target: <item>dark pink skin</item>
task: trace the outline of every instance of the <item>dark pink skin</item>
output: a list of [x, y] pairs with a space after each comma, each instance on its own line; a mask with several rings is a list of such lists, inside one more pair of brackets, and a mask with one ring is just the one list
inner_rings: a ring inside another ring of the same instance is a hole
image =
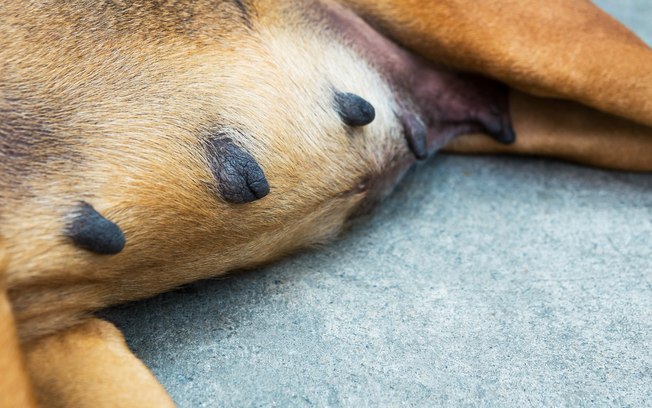
[[[455, 136], [475, 132], [486, 132], [502, 143], [512, 143], [515, 138], [508, 107], [508, 88], [503, 84], [477, 75], [457, 72], [435, 64], [409, 52], [383, 36], [353, 12], [338, 4], [323, 3], [321, 22], [332, 28], [334, 34], [340, 36], [384, 76], [394, 91], [401, 106], [397, 115], [404, 125], [407, 140], [416, 158], [421, 159], [439, 149]], [[419, 145], [420, 131], [425, 134], [425, 152]]]
[[382, 35], [352, 11], [335, 2], [323, 0], [314, 9], [314, 23], [331, 29], [331, 34], [351, 47], [383, 76], [392, 89], [399, 106], [396, 116], [402, 124], [407, 147], [405, 156], [395, 158], [387, 163], [381, 174], [371, 174], [363, 184], [367, 193], [366, 198], [352, 217], [367, 212], [388, 195], [415, 161], [425, 159], [458, 135], [484, 131], [502, 143], [512, 143], [515, 139], [509, 111], [509, 89], [505, 84], [477, 75], [458, 72], [433, 63], [406, 50]]

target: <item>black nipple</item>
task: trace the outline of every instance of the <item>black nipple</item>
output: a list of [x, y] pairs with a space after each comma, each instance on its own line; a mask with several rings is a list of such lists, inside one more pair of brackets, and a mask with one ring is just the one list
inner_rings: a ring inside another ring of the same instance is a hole
[[484, 126], [485, 130], [492, 138], [500, 143], [508, 145], [514, 143], [517, 137], [512, 124], [508, 109], [504, 109], [501, 111], [497, 106], [493, 105], [489, 108], [490, 116], [484, 120], [481, 120], [482, 125]]
[[349, 126], [356, 127], [364, 126], [370, 124], [375, 118], [375, 109], [370, 103], [361, 97], [355, 94], [349, 93], [335, 92], [335, 107], [341, 118], [344, 123]]
[[265, 197], [270, 191], [269, 185], [262, 169], [252, 155], [234, 143], [229, 137], [219, 136], [209, 138], [206, 144], [206, 149], [212, 174], [216, 182], [218, 192], [225, 201], [236, 204], [248, 203]]
[[409, 148], [414, 155], [419, 160], [423, 160], [427, 159], [428, 155], [426, 131], [425, 125], [423, 123], [414, 113], [404, 113], [401, 118], [404, 130], [404, 134]]
[[516, 134], [511, 124], [509, 123], [503, 127], [501, 132], [494, 134], [494, 137], [500, 142], [504, 144], [513, 144], [516, 140]]
[[120, 253], [124, 248], [126, 241], [124, 234], [118, 225], [105, 218], [100, 214], [89, 204], [82, 201], [72, 213], [72, 220], [65, 230], [65, 234], [71, 239], [76, 246], [94, 253], [102, 255], [112, 255]]

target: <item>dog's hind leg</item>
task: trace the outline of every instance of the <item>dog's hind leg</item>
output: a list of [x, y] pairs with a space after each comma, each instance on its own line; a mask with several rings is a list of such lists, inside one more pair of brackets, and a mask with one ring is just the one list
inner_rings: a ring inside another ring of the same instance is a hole
[[473, 154], [522, 154], [548, 156], [599, 167], [622, 170], [645, 171], [652, 171], [652, 127], [642, 125], [571, 102], [535, 97], [513, 91], [510, 99], [512, 122], [517, 135], [516, 142], [510, 145], [499, 144], [489, 137], [482, 135], [474, 135], [462, 136], [452, 141], [444, 151]]
[[39, 405], [45, 407], [101, 408], [106, 407], [157, 407], [173, 407], [174, 403], [153, 375], [137, 357], [130, 352], [120, 331], [112, 324], [99, 319], [91, 319], [85, 323], [62, 332], [40, 339], [26, 347], [27, 364]]
[[459, 68], [487, 75], [506, 83], [512, 87], [531, 94], [572, 100], [652, 127], [652, 50], [633, 33], [588, 0], [500, 0], [479, 3], [473, 0], [341, 0], [399, 43], [432, 60], [443, 62]]

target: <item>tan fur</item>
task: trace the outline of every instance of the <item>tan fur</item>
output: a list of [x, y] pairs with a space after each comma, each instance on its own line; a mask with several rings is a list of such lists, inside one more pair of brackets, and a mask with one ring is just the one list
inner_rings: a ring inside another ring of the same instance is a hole
[[513, 145], [508, 146], [502, 145], [483, 135], [473, 135], [463, 136], [453, 141], [445, 149], [450, 152], [485, 154], [524, 154], [554, 157], [608, 169], [625, 169], [637, 171], [650, 171], [652, 164], [652, 128], [592, 109], [574, 102], [540, 98], [514, 91], [511, 100], [511, 111], [516, 132], [521, 135]]
[[35, 407], [35, 402], [32, 397], [30, 384], [24, 367], [23, 356], [20, 349], [14, 323], [11, 307], [7, 298], [4, 276], [4, 269], [8, 261], [2, 240], [0, 243], [0, 351], [0, 373], [2, 373], [2, 378], [0, 381], [0, 407]]
[[652, 53], [647, 45], [628, 29], [594, 5], [590, 0], [552, 0], [544, 1], [498, 0], [482, 6], [473, 0], [450, 0], [426, 2], [419, 0], [348, 0], [347, 2], [401, 42], [430, 58], [445, 61], [460, 68], [485, 73], [523, 91], [536, 95], [574, 100], [596, 108], [652, 127], [652, 70]]
[[[148, 38], [126, 38], [116, 45], [99, 36], [86, 43], [76, 36], [61, 37], [55, 47], [49, 42], [34, 42], [33, 48], [19, 54], [29, 60], [17, 60], [10, 69], [29, 79], [19, 99], [36, 99], [39, 108], [66, 103], [66, 124], [54, 131], [84, 134], [84, 163], [51, 163], [30, 171], [40, 176], [20, 180], [21, 186], [9, 193], [4, 212], [3, 231], [12, 260], [7, 271], [9, 290], [22, 337], [28, 340], [74, 323], [88, 311], [116, 303], [152, 295], [195, 280], [267, 262], [298, 247], [321, 242], [336, 235], [361, 196], [344, 194], [371, 174], [382, 172], [390, 157], [408, 154], [397, 149], [401, 136], [392, 112], [390, 92], [372, 71], [343, 46], [326, 42], [316, 32], [297, 35], [296, 27], [279, 23], [274, 13], [283, 11], [284, 23], [294, 17], [288, 10], [265, 9], [260, 1], [257, 33], [242, 33], [236, 50], [230, 32], [208, 43], [178, 35], [153, 39], [157, 43], [141, 50], [120, 50], [123, 45], [148, 43]], [[208, 187], [214, 183], [197, 137], [219, 125], [224, 126], [231, 137], [245, 144], [258, 160], [271, 183], [272, 192], [265, 200], [245, 205], [232, 205], [219, 201]], [[130, 242], [124, 252], [109, 259], [88, 254], [68, 244], [61, 234], [67, 213], [78, 200], [87, 201], [108, 218], [118, 221]], [[332, 84], [359, 93], [376, 104], [378, 119], [353, 140], [346, 134], [326, 95]], [[56, 88], [98, 77], [92, 88]], [[221, 16], [202, 15], [209, 27], [224, 23]], [[73, 30], [62, 23], [43, 35]], [[53, 19], [34, 10], [28, 13], [34, 19]], [[57, 66], [67, 67], [66, 77], [54, 76]], [[95, 21], [82, 22], [82, 31], [95, 29]], [[37, 71], [32, 63], [39, 60], [52, 62]], [[23, 191], [27, 189], [39, 199], [25, 200]], [[12, 47], [1, 47], [5, 52], [0, 58], [10, 58]], [[19, 43], [18, 38], [8, 38], [6, 44]], [[73, 59], [70, 49], [77, 49], [80, 55]], [[112, 74], [129, 69], [123, 76]], [[379, 139], [372, 144], [365, 139]]]
[[[652, 171], [652, 69], [652, 49], [625, 27], [588, 0], [563, 0], [528, 2], [517, 0], [499, 0], [486, 7], [472, 0], [449, 0], [424, 3], [420, 0], [346, 0], [348, 4], [402, 44], [431, 59], [445, 62], [459, 68], [489, 75], [531, 95], [575, 101], [612, 115], [608, 116], [575, 104], [556, 103], [546, 99], [518, 98], [511, 102], [514, 122], [518, 123], [518, 138], [515, 146], [502, 146], [482, 136], [466, 137], [454, 141], [447, 150], [458, 153], [508, 153], [546, 155], [591, 165], [624, 170]], [[613, 116], [624, 118], [643, 125], [639, 126]]]
[[38, 391], [39, 406], [58, 407], [92, 408], [115, 407], [128, 408], [153, 407], [162, 408], [175, 406], [170, 398], [143, 363], [130, 352], [120, 332], [112, 324], [96, 319], [92, 319], [59, 335], [47, 336], [27, 347], [28, 365], [35, 387]]
[[[150, 296], [191, 281], [269, 262], [298, 248], [323, 242], [339, 233], [350, 215], [372, 194], [365, 184], [368, 179], [382, 179], [382, 185], [394, 185], [410, 156], [395, 112], [398, 101], [381, 75], [357, 53], [312, 21], [318, 2], [251, 0], [244, 10], [237, 1], [133, 1], [123, 14], [114, 10], [121, 2], [17, 0], [0, 4], [0, 128], [13, 132], [0, 152], [0, 232], [6, 244], [5, 288], [0, 293], [1, 365], [13, 374], [0, 380], [0, 391], [13, 388], [28, 404], [28, 390], [13, 329], [13, 319], [28, 356], [29, 367], [40, 403], [55, 406], [100, 406], [114, 393], [126, 404], [161, 406], [170, 402], [149, 372], [130, 354], [116, 328], [88, 318], [93, 311], [109, 305]], [[489, 74], [530, 93], [572, 99], [643, 124], [637, 125], [587, 108], [520, 95], [512, 100], [512, 111], [520, 139], [508, 149], [479, 138], [460, 139], [450, 148], [465, 152], [508, 152], [550, 155], [607, 167], [652, 170], [652, 104], [651, 51], [634, 35], [583, 0], [528, 3], [527, 7], [514, 0], [500, 0], [504, 7], [482, 7], [471, 1], [352, 1], [344, 2], [425, 57]], [[217, 199], [201, 140], [218, 129], [254, 155], [268, 178], [272, 192], [264, 199], [239, 206]], [[121, 226], [128, 240], [125, 250], [114, 257], [98, 256], [74, 247], [62, 234], [73, 206], [83, 200]], [[329, 98], [333, 88], [359, 94], [376, 106], [376, 121], [351, 135], [343, 128]]]

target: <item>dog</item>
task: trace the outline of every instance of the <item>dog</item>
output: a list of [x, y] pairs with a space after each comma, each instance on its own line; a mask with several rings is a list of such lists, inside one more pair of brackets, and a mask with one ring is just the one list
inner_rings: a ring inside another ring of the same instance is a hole
[[337, 235], [351, 218], [383, 199], [411, 165], [441, 149], [462, 153], [511, 153], [550, 156], [611, 169], [652, 171], [652, 52], [640, 39], [586, 0], [524, 2], [497, 0], [488, 6], [466, 0], [424, 1], [243, 0], [15, 1], [0, 4], [0, 304], [0, 406], [157, 406], [174, 406], [166, 392], [127, 347], [119, 331], [109, 323], [93, 317], [93, 312], [113, 304], [149, 297], [193, 281], [271, 262], [297, 249], [325, 242]]

